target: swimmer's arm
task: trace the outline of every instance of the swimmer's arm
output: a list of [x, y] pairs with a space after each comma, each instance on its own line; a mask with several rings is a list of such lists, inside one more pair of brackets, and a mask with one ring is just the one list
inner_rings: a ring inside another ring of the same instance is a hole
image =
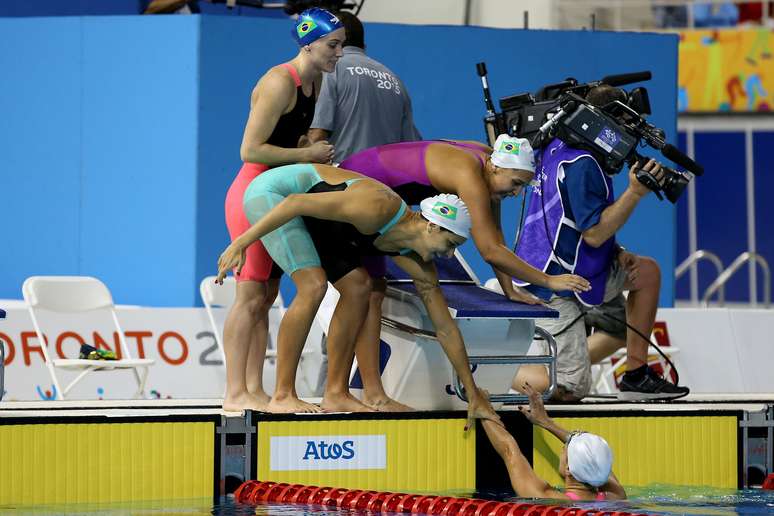
[[246, 125], [240, 150], [241, 159], [246, 162], [266, 164], [271, 167], [294, 163], [310, 161], [308, 148], [284, 148], [266, 143], [276, 127], [279, 119], [291, 104], [296, 88], [288, 75], [278, 70], [272, 70], [262, 78], [252, 92], [251, 107]]
[[451, 316], [446, 300], [441, 290], [434, 264], [422, 261], [415, 253], [409, 255], [392, 257], [395, 263], [410, 275], [421, 299], [434, 326], [437, 338], [461, 380], [467, 392], [475, 392], [475, 384], [470, 370], [468, 358], [461, 332]]
[[362, 214], [362, 207], [358, 207], [356, 202], [349, 202], [345, 191], [308, 194], [292, 194], [286, 197], [246, 231], [232, 242], [220, 256], [218, 262], [218, 274], [216, 282], [221, 283], [230, 269], [237, 268], [237, 272], [241, 271], [245, 261], [245, 252], [248, 247], [262, 237], [285, 224], [297, 216], [310, 216], [326, 220], [333, 220], [352, 223], [351, 219], [355, 218], [357, 210]]
[[[505, 246], [504, 238], [501, 231], [499, 231], [492, 213], [489, 192], [482, 180], [464, 181], [464, 175], [460, 175], [460, 180], [465, 182], [457, 188], [461, 198], [468, 207], [470, 213], [472, 225], [471, 233], [475, 244], [482, 257], [490, 266], [499, 271], [505, 276], [512, 276], [533, 284], [547, 287], [550, 276], [526, 263]], [[510, 284], [510, 278], [505, 282]]]
[[[511, 300], [521, 300], [521, 297], [519, 296], [514, 288], [511, 276], [495, 267], [492, 267], [493, 272], [498, 281], [505, 296]], [[501, 225], [501, 203], [496, 201], [490, 201], [491, 211], [496, 229], [498, 233], [499, 240], [505, 243]]]
[[356, 218], [358, 210], [356, 203], [351, 201], [351, 197], [346, 190], [341, 191], [307, 194], [290, 194], [267, 213], [234, 241], [237, 246], [244, 248], [298, 216], [308, 216], [328, 220], [351, 223]]
[[469, 402], [469, 413], [474, 412], [469, 417], [469, 425], [471, 417], [482, 418], [490, 418], [499, 422], [498, 417], [487, 400], [479, 392], [476, 386], [471, 372], [467, 353], [461, 332], [451, 316], [446, 300], [441, 290], [434, 264], [430, 262], [424, 262], [414, 252], [408, 255], [392, 257], [395, 263], [410, 275], [435, 329], [436, 336], [439, 342], [462, 383], [468, 396]]
[[611, 493], [617, 498], [626, 499], [627, 497], [625, 490], [618, 480], [612, 471], [607, 481], [604, 485], [600, 486], [600, 490]]
[[512, 486], [519, 497], [542, 498], [567, 498], [554, 489], [545, 481], [537, 476], [527, 460], [524, 456], [512, 435], [502, 426], [494, 422], [484, 420], [482, 425], [491, 443], [506, 465]]

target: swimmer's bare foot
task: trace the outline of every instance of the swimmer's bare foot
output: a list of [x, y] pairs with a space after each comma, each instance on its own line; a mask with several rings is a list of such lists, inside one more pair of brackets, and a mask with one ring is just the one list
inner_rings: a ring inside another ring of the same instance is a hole
[[323, 411], [319, 406], [305, 402], [294, 396], [286, 396], [278, 397], [275, 395], [268, 404], [266, 411], [272, 413], [319, 413]]
[[410, 412], [415, 411], [415, 409], [399, 402], [386, 396], [378, 398], [364, 398], [363, 403], [368, 406], [380, 412]]
[[375, 412], [376, 410], [364, 404], [350, 393], [346, 392], [344, 393], [336, 393], [338, 394], [325, 393], [321, 405], [323, 411], [328, 412]]
[[268, 400], [263, 401], [247, 392], [246, 392], [233, 396], [228, 396], [224, 399], [222, 407], [224, 411], [233, 412], [239, 412], [246, 410], [267, 411]]
[[268, 405], [271, 399], [271, 397], [262, 390], [252, 391], [248, 388], [250, 395], [260, 403], [264, 405]]

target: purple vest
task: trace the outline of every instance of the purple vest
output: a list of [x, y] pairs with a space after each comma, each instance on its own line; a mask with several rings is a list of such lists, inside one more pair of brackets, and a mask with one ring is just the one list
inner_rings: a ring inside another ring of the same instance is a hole
[[[554, 139], [543, 151], [536, 180], [540, 181], [540, 186], [533, 187], [527, 214], [516, 251], [518, 256], [534, 267], [546, 272], [559, 273], [558, 263], [562, 269], [586, 278], [591, 284], [592, 290], [575, 295], [580, 302], [589, 307], [603, 303], [608, 270], [614, 256], [615, 238], [610, 238], [598, 248], [591, 247], [583, 239], [573, 220], [567, 216], [565, 205], [568, 201], [562, 195], [559, 186], [562, 165], [571, 163], [582, 157], [591, 157], [588, 152], [568, 147], [558, 139]], [[603, 178], [607, 187], [607, 206], [614, 202], [612, 180], [599, 168], [599, 173]], [[522, 285], [528, 284], [514, 277], [515, 284]], [[551, 242], [559, 257], [554, 256]]]

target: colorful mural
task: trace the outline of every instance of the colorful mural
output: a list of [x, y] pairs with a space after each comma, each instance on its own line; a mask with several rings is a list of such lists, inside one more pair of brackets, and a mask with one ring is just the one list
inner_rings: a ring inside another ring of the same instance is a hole
[[771, 55], [774, 44], [774, 32], [769, 28], [732, 30], [693, 30], [680, 32], [678, 88], [678, 110], [682, 112], [768, 112], [774, 102], [774, 60]]

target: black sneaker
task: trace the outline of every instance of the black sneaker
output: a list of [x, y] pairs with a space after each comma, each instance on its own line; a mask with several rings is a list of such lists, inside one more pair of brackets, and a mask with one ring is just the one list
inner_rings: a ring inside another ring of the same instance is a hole
[[624, 375], [621, 380], [619, 386], [621, 392], [618, 396], [618, 400], [629, 401], [636, 401], [659, 400], [676, 399], [686, 396], [690, 391], [688, 387], [678, 386], [665, 380], [648, 367], [645, 375], [638, 382], [633, 382]]

